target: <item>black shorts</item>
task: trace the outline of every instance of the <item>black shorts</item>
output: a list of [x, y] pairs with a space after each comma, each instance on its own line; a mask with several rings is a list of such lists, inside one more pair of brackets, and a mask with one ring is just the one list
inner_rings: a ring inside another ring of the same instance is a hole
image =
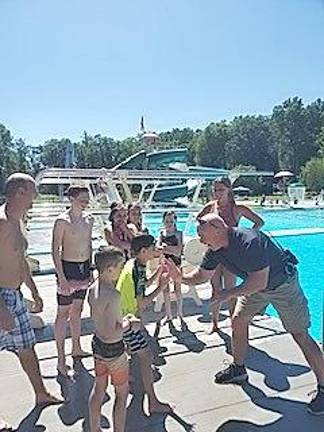
[[94, 356], [98, 356], [102, 358], [117, 358], [121, 356], [125, 351], [125, 347], [124, 342], [123, 340], [113, 343], [107, 343], [103, 341], [95, 335], [94, 334], [92, 341], [92, 349]]
[[72, 294], [67, 296], [61, 294], [57, 294], [57, 297], [58, 305], [63, 306], [68, 306], [72, 304], [74, 300], [84, 300], [86, 296], [87, 292], [87, 290], [83, 289], [81, 290], [76, 291]]
[[80, 280], [80, 281], [84, 280], [89, 279], [91, 271], [91, 266], [89, 258], [88, 260], [87, 260], [83, 262], [75, 262], [62, 260], [62, 262], [63, 272], [67, 280]]

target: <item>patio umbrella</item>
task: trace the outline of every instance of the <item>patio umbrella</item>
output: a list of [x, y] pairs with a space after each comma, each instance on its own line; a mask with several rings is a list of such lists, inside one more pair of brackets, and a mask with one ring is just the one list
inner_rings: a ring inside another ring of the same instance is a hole
[[274, 175], [274, 178], [278, 178], [293, 177], [294, 175], [293, 173], [289, 171], [283, 171], [285, 170], [281, 171], [280, 171]]

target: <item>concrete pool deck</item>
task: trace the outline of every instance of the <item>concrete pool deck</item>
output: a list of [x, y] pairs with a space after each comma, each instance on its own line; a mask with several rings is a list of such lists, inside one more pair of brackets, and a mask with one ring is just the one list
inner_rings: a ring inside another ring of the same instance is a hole
[[[161, 327], [158, 340], [150, 339], [155, 356], [156, 374], [156, 390], [160, 398], [175, 405], [175, 412], [172, 416], [156, 415], [149, 417], [141, 410], [141, 388], [133, 388], [134, 396], [130, 395], [127, 416], [127, 432], [176, 432], [185, 431], [208, 432], [271, 432], [292, 430], [296, 432], [322, 432], [324, 428], [324, 416], [314, 417], [307, 413], [308, 393], [316, 387], [313, 375], [309, 370], [302, 355], [290, 337], [283, 330], [279, 321], [275, 318], [257, 317], [251, 326], [250, 339], [251, 346], [247, 362], [249, 381], [242, 386], [230, 385], [221, 386], [214, 383], [214, 374], [224, 366], [224, 361], [230, 361], [230, 332], [229, 321], [224, 310], [219, 334], [208, 335], [210, 325], [206, 299], [209, 293], [208, 286], [203, 286], [198, 290], [204, 304], [200, 309], [187, 299], [184, 303], [188, 329], [181, 332], [175, 320], [175, 328], [171, 333], [167, 327]], [[40, 362], [42, 374], [48, 387], [53, 391], [64, 393], [69, 400], [64, 405], [49, 407], [42, 410], [33, 407], [33, 398], [30, 386], [14, 355], [2, 351], [0, 357], [0, 414], [13, 424], [19, 432], [42, 432], [87, 431], [87, 400], [93, 381], [93, 361], [89, 357], [75, 364], [78, 373], [73, 381], [56, 378], [56, 352], [52, 325], [56, 308], [54, 276], [45, 276], [35, 278], [45, 302], [45, 310], [42, 317], [47, 325], [44, 329], [37, 331], [38, 343], [36, 347]], [[111, 431], [111, 414], [113, 391], [109, 386], [107, 397], [102, 410], [102, 429]], [[90, 350], [91, 332], [91, 323], [88, 317], [88, 308], [84, 308], [82, 341], [84, 348]], [[152, 336], [156, 327], [153, 321], [155, 314], [151, 311], [148, 315], [148, 331]]]

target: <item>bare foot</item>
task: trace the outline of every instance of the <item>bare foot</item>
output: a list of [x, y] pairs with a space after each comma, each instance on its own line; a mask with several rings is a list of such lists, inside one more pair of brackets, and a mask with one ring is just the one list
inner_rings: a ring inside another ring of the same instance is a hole
[[180, 317], [180, 323], [182, 331], [184, 331], [188, 329], [188, 327], [184, 319], [182, 318], [184, 317]]
[[165, 316], [161, 321], [161, 326], [163, 326], [172, 322], [172, 318], [168, 316]]
[[61, 397], [52, 395], [52, 394], [45, 392], [46, 393], [41, 393], [37, 395], [36, 400], [36, 405], [39, 406], [43, 406], [56, 405], [64, 403], [64, 399]]
[[72, 358], [79, 358], [90, 357], [92, 354], [88, 352], [84, 351], [81, 349], [79, 350], [73, 351], [71, 355], [72, 355]]
[[14, 431], [14, 430], [13, 426], [12, 426], [4, 420], [5, 419], [0, 418], [0, 432], [10, 432]]
[[157, 322], [156, 325], [154, 332], [154, 338], [158, 338], [161, 326], [161, 323], [159, 322]]
[[61, 365], [58, 365], [57, 368], [58, 374], [60, 374], [65, 377], [73, 377], [74, 373], [74, 370], [69, 366], [65, 364]]
[[207, 333], [210, 334], [217, 333], [219, 330], [218, 325], [217, 323], [213, 323], [211, 328], [209, 332]]
[[166, 403], [162, 403], [158, 401], [155, 402], [150, 404], [149, 407], [149, 412], [150, 414], [159, 413], [172, 413], [173, 411], [173, 407], [170, 405]]

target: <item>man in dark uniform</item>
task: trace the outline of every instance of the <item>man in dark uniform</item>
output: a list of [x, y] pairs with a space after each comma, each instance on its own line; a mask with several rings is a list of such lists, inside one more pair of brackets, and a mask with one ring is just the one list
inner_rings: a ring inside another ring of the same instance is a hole
[[171, 277], [188, 285], [193, 285], [205, 282], [212, 277], [217, 266], [221, 264], [230, 271], [243, 279], [243, 283], [239, 286], [221, 291], [216, 300], [219, 304], [233, 299], [237, 299], [235, 310], [232, 320], [232, 342], [233, 362], [224, 370], [216, 374], [216, 382], [225, 384], [241, 381], [247, 379], [247, 373], [244, 363], [248, 347], [248, 332], [249, 324], [253, 317], [271, 303], [278, 312], [284, 327], [292, 336], [299, 346], [316, 377], [318, 386], [316, 395], [307, 408], [309, 412], [316, 415], [324, 414], [324, 362], [323, 355], [319, 347], [309, 334], [310, 319], [307, 301], [299, 285], [295, 257], [290, 253], [285, 251], [265, 234], [257, 230], [242, 228], [229, 228], [221, 218], [215, 214], [205, 215], [199, 222], [198, 233], [201, 241], [209, 246], [201, 265], [191, 273], [183, 276], [176, 267], [169, 263]]

